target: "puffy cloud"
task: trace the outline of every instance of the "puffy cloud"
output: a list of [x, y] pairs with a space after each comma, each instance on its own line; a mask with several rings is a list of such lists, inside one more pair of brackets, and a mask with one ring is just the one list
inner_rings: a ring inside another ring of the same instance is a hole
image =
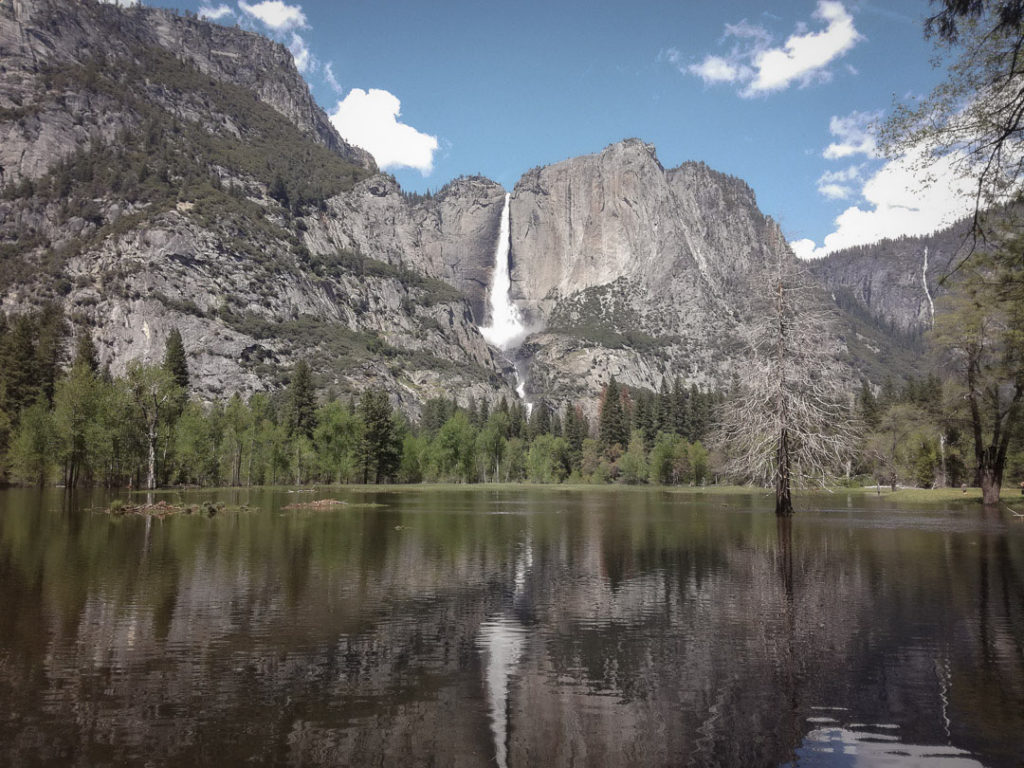
[[722, 57], [710, 55], [698, 64], [690, 65], [687, 69], [690, 73], [699, 76], [708, 85], [733, 82], [748, 76], [749, 69], [739, 64]]
[[269, 28], [279, 33], [309, 26], [301, 6], [290, 6], [280, 0], [265, 0], [251, 5], [243, 0], [239, 0], [238, 6], [244, 13], [257, 19]]
[[846, 199], [854, 195], [854, 190], [850, 183], [860, 180], [861, 166], [854, 165], [839, 171], [827, 171], [820, 176], [817, 183], [819, 193], [830, 199]]
[[830, 120], [829, 132], [839, 140], [830, 144], [823, 152], [823, 157], [827, 159], [839, 159], [858, 154], [873, 158], [878, 156], [877, 142], [873, 126], [880, 119], [882, 112], [861, 112], [855, 111], [844, 117], [832, 116]]
[[416, 168], [426, 177], [432, 172], [434, 154], [438, 148], [438, 138], [420, 132], [409, 125], [399, 122], [400, 110], [400, 100], [388, 91], [379, 89], [352, 89], [330, 116], [331, 122], [345, 140], [370, 152], [381, 169], [390, 169], [402, 167]]
[[218, 21], [228, 16], [233, 14], [232, 8], [224, 3], [215, 7], [201, 5], [198, 11], [198, 15], [202, 18]]
[[757, 74], [747, 89], [750, 94], [764, 93], [784, 89], [794, 82], [805, 85], [816, 79], [826, 79], [830, 76], [825, 67], [832, 61], [848, 51], [862, 38], [855, 28], [852, 17], [840, 2], [832, 0], [819, 0], [814, 16], [827, 24], [824, 31], [790, 35], [782, 48], [771, 48], [758, 52], [753, 59]]
[[834, 231], [825, 237], [822, 246], [807, 238], [791, 242], [790, 246], [800, 258], [818, 258], [847, 247], [872, 243], [882, 239], [926, 234], [951, 224], [975, 210], [972, 184], [957, 171], [964, 158], [953, 155], [934, 160], [927, 159], [922, 150], [914, 150], [901, 157], [887, 162], [864, 183], [860, 193], [867, 205], [863, 207], [856, 205], [846, 208], [834, 221]]
[[831, 79], [831, 73], [826, 67], [863, 39], [854, 26], [853, 18], [839, 0], [819, 0], [813, 16], [825, 24], [824, 29], [810, 32], [802, 22], [794, 34], [790, 35], [781, 46], [773, 46], [771, 34], [763, 27], [743, 21], [725, 26], [725, 37], [736, 41], [727, 56], [708, 55], [699, 63], [683, 66], [678, 56], [668, 59], [682, 71], [700, 77], [706, 84], [731, 83], [743, 84], [740, 96], [749, 97], [780, 91], [794, 84], [805, 86], [813, 82]]

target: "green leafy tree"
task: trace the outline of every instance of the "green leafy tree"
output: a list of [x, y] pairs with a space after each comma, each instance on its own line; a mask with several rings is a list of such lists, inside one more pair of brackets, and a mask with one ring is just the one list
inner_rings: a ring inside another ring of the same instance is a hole
[[942, 0], [939, 11], [925, 21], [925, 34], [934, 40], [941, 54], [952, 60], [945, 79], [926, 97], [897, 108], [882, 130], [883, 145], [890, 156], [908, 155], [926, 166], [940, 159], [952, 162], [964, 178], [975, 184], [975, 201], [974, 232], [984, 237], [992, 230], [985, 220], [985, 212], [998, 204], [1019, 199], [1019, 184], [1024, 176], [1024, 92], [1020, 85], [1024, 75], [1024, 25], [1021, 21], [1024, 5], [1017, 0]]
[[428, 465], [429, 441], [426, 435], [415, 435], [407, 432], [403, 440], [402, 455], [399, 471], [399, 481], [406, 483], [418, 483], [423, 481], [426, 475]]
[[160, 366], [147, 365], [138, 360], [133, 360], [127, 365], [126, 378], [129, 395], [138, 415], [144, 435], [147, 454], [145, 488], [150, 489], [156, 488], [158, 444], [162, 429], [166, 427], [179, 401], [181, 391], [168, 371]]
[[54, 399], [53, 417], [56, 441], [57, 457], [64, 467], [64, 483], [68, 488], [79, 485], [83, 472], [91, 477], [94, 466], [94, 457], [90, 455], [100, 434], [97, 429], [101, 420], [100, 408], [101, 402], [100, 384], [95, 375], [95, 369], [91, 366], [89, 356], [85, 354], [76, 356], [76, 361], [67, 375], [57, 383]]
[[541, 434], [530, 444], [527, 460], [527, 471], [528, 477], [532, 482], [543, 483], [555, 483], [563, 481], [568, 475], [568, 446], [564, 438], [556, 438], [549, 434]]
[[23, 410], [11, 445], [11, 459], [15, 475], [24, 482], [34, 484], [42, 487], [50, 477], [53, 466], [55, 437], [52, 413], [44, 395], [41, 392], [35, 403]]
[[648, 473], [648, 467], [645, 453], [643, 432], [639, 429], [634, 429], [631, 435], [627, 450], [620, 458], [618, 462], [621, 480], [627, 484], [638, 484], [646, 481]]
[[317, 425], [314, 431], [313, 442], [319, 465], [321, 476], [333, 482], [342, 483], [355, 479], [358, 465], [358, 452], [363, 436], [363, 425], [360, 419], [339, 401], [332, 401], [318, 408], [316, 417]]
[[213, 421], [215, 417], [197, 401], [188, 401], [174, 426], [174, 469], [171, 480], [192, 484], [209, 485], [217, 482], [219, 470], [218, 453], [218, 443], [215, 438]]
[[[933, 337], [957, 375], [968, 410], [967, 426], [973, 438], [977, 484], [981, 486], [984, 503], [993, 505], [999, 501], [1010, 443], [1021, 415], [1024, 396], [1024, 305], [1013, 292], [1004, 293], [1007, 281], [1001, 279], [1000, 254], [995, 254], [989, 259], [980, 255], [975, 258], [970, 273], [965, 273], [960, 290], [943, 300], [945, 310], [937, 315]], [[1011, 240], [1003, 249], [1019, 248], [1024, 242], [1023, 238]]]
[[226, 477], [230, 486], [241, 486], [242, 480], [243, 458], [247, 443], [246, 437], [250, 429], [251, 413], [236, 391], [230, 399], [224, 410], [222, 423], [223, 427], [220, 442], [220, 455], [221, 463], [225, 470], [221, 472], [221, 477]]
[[676, 460], [678, 448], [684, 441], [677, 435], [670, 433], [660, 432], [657, 437], [649, 457], [649, 481], [655, 484], [670, 485], [678, 483], [680, 479], [676, 472]]
[[440, 477], [466, 482], [476, 480], [476, 459], [475, 455], [476, 443], [476, 434], [465, 412], [459, 410], [444, 424], [436, 436], [434, 453]]
[[502, 476], [501, 465], [506, 453], [507, 443], [506, 435], [509, 429], [509, 416], [500, 410], [495, 410], [489, 417], [487, 423], [477, 436], [477, 455], [483, 463], [487, 473], [493, 467], [492, 482], [499, 482]]

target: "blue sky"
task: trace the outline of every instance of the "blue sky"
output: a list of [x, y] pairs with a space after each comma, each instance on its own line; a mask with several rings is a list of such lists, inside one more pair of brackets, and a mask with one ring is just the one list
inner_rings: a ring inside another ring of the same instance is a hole
[[940, 167], [938, 184], [922, 193], [908, 162], [885, 162], [874, 146], [869, 122], [889, 111], [895, 101], [926, 93], [944, 74], [930, 65], [935, 51], [922, 35], [921, 21], [929, 7], [925, 0], [790, 0], [768, 3], [685, 0], [623, 3], [582, 0], [423, 3], [410, 0], [343, 0], [190, 2], [184, 7], [268, 34], [290, 46], [316, 98], [346, 137], [367, 147], [407, 190], [437, 189], [456, 175], [482, 173], [510, 189], [528, 168], [599, 150], [608, 144], [633, 135], [655, 144], [666, 168], [694, 159], [746, 180], [756, 192], [761, 210], [777, 219], [798, 253], [809, 255], [828, 241], [832, 248], [898, 234], [928, 232], [968, 209]]

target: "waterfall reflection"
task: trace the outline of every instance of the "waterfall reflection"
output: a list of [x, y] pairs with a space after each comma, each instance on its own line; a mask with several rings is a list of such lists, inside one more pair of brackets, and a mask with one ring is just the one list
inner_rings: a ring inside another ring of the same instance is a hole
[[758, 510], [759, 497], [678, 495], [658, 490], [481, 489], [351, 493], [349, 505], [329, 512], [282, 513], [277, 500], [250, 514], [144, 520], [75, 512], [17, 491], [0, 517], [0, 764], [139, 763], [163, 754], [165, 764], [278, 764], [609, 765], [730, 765], [884, 763], [903, 749], [918, 764], [1016, 766], [1024, 759], [1019, 734], [1024, 731], [1024, 529], [967, 512], [901, 513], [865, 511], [861, 497], [834, 513], [808, 513], [783, 522]]

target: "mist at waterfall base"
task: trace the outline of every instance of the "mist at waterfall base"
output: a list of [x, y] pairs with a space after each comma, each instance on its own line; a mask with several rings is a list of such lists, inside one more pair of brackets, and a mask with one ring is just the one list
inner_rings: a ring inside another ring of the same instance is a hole
[[[503, 351], [510, 361], [514, 361], [514, 352], [521, 344], [527, 334], [521, 312], [511, 299], [510, 230], [510, 194], [506, 193], [500, 222], [499, 235], [495, 252], [493, 276], [488, 298], [491, 315], [491, 324], [479, 328], [481, 334], [488, 343]], [[515, 366], [517, 383], [516, 392], [525, 400], [525, 381], [519, 370], [519, 366]]]

